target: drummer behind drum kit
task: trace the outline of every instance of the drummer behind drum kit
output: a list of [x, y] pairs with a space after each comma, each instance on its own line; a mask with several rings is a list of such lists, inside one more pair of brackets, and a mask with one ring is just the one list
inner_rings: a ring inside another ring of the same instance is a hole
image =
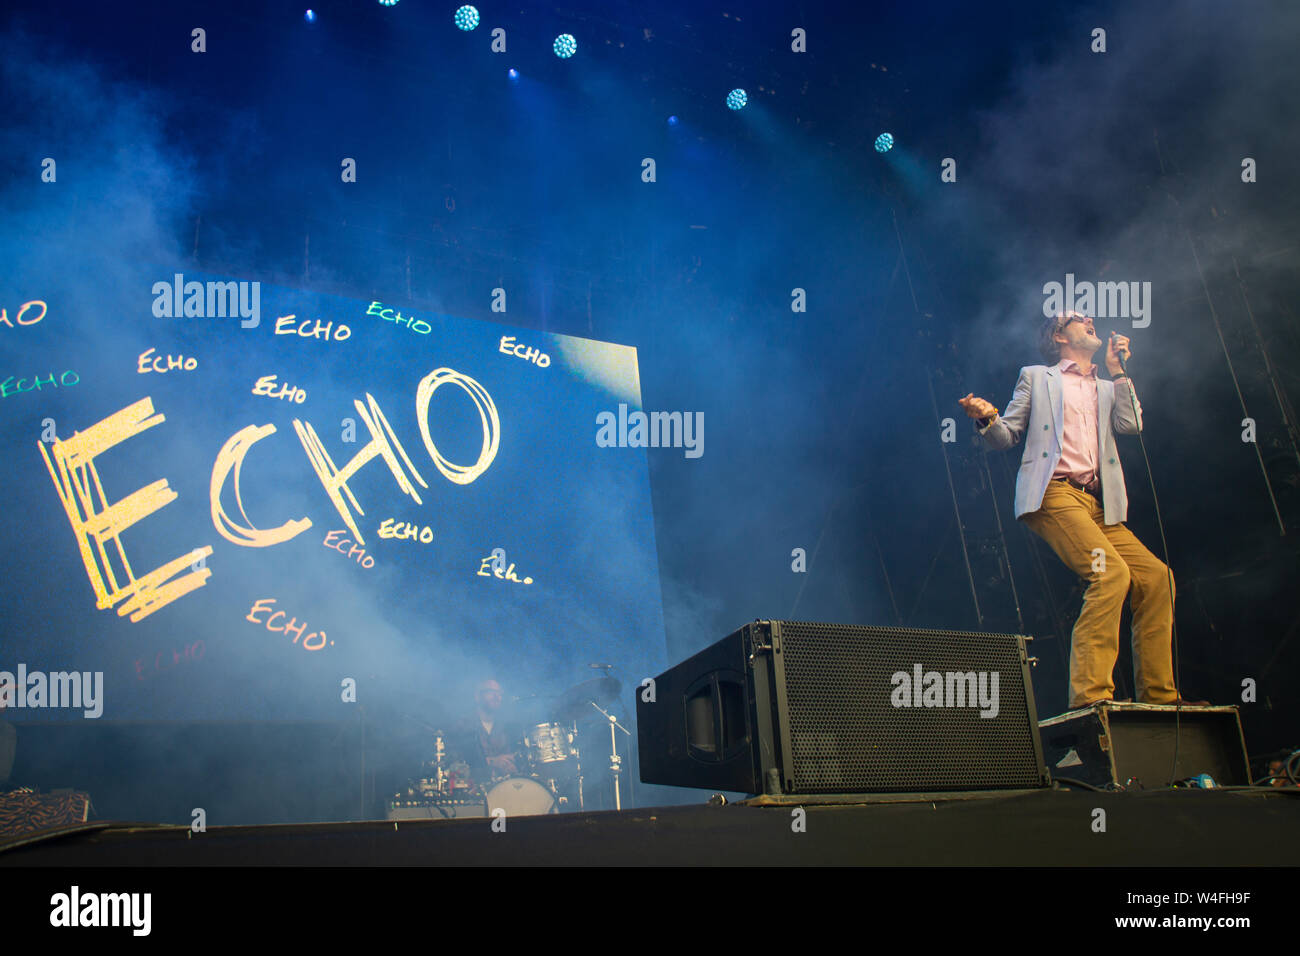
[[577, 684], [558, 696], [553, 707], [554, 720], [530, 725], [514, 755], [516, 767], [527, 768], [521, 773], [494, 776], [488, 782], [474, 781], [468, 764], [449, 753], [443, 732], [436, 733], [434, 759], [421, 765], [422, 775], [388, 803], [387, 820], [408, 819], [487, 817], [502, 809], [508, 817], [538, 815], [585, 809], [584, 775], [579, 744], [579, 720], [594, 710], [603, 715], [610, 728], [608, 769], [612, 777], [615, 809], [622, 809], [619, 782], [622, 759], [618, 754], [615, 729], [631, 735], [604, 706], [618, 699], [622, 683], [608, 676]]

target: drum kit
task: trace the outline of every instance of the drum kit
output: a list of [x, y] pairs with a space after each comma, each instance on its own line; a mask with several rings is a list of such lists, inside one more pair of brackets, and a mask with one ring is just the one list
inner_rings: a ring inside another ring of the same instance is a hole
[[[606, 708], [618, 699], [622, 683], [607, 675], [580, 683], [551, 698], [530, 698], [545, 702], [546, 719], [529, 725], [514, 747], [513, 762], [517, 772], [495, 774], [487, 780], [476, 780], [468, 764], [449, 749], [447, 736], [439, 730], [434, 736], [433, 759], [421, 764], [420, 775], [389, 801], [387, 819], [486, 817], [503, 810], [508, 817], [539, 815], [585, 809], [588, 797], [584, 792], [593, 768], [584, 768], [583, 745], [591, 735], [590, 762], [607, 764], [615, 809], [621, 809], [620, 776], [623, 758], [618, 754], [616, 731], [631, 734]], [[599, 736], [581, 729], [587, 717], [602, 717], [609, 726], [609, 754], [597, 757]]]

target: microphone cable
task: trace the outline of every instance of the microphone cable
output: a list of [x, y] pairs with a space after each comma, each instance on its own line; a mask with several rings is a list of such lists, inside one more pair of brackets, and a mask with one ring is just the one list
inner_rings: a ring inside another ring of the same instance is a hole
[[[1166, 566], [1166, 577], [1170, 598], [1172, 660], [1177, 698], [1175, 714], [1175, 742], [1172, 766], [1168, 786], [1173, 786], [1177, 779], [1183, 697], [1180, 673], [1174, 594], [1168, 547], [1152, 469], [1142, 433], [1142, 423], [1136, 400], [1135, 391], [1123, 353], [1117, 350], [1116, 354], [1127, 382], [1135, 422], [1138, 426], [1137, 433], [1153, 496], [1153, 502], [1164, 562]], [[1112, 330], [1109, 336], [1113, 339], [1117, 333]]]

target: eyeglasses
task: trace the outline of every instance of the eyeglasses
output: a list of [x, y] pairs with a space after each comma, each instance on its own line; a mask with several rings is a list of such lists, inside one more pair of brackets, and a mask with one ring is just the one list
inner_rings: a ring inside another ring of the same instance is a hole
[[1057, 331], [1063, 331], [1073, 322], [1082, 322], [1087, 321], [1083, 318], [1078, 316], [1072, 316], [1067, 318], [1065, 322], [1057, 325]]

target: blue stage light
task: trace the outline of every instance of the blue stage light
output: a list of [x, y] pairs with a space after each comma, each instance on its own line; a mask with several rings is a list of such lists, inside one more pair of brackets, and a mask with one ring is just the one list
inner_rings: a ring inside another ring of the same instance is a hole
[[455, 25], [460, 29], [464, 31], [469, 31], [475, 29], [480, 21], [480, 17], [479, 13], [475, 7], [471, 5], [464, 5], [457, 9], [454, 16]]
[[558, 58], [570, 58], [576, 51], [577, 46], [575, 38], [569, 34], [561, 34], [554, 40], [553, 49]]
[[390, 7], [395, 5], [399, 0], [379, 0], [379, 4]]
[[667, 121], [669, 126], [674, 126], [678, 125], [679, 120], [676, 115], [671, 115]]
[[308, 9], [305, 13], [304, 18], [306, 22], [310, 23], [314, 23], [316, 19], [316, 15], [313, 9]]
[[514, 68], [510, 68], [508, 71], [508, 75], [509, 79], [514, 80], [518, 80], [519, 76], [518, 70]]
[[732, 90], [728, 95], [726, 101], [728, 107], [733, 110], [738, 110], [744, 107], [747, 102], [747, 93], [742, 89], [737, 88]]
[[886, 132], [879, 135], [875, 140], [874, 147], [877, 152], [884, 153], [890, 150], [894, 144], [894, 138], [891, 134]]

